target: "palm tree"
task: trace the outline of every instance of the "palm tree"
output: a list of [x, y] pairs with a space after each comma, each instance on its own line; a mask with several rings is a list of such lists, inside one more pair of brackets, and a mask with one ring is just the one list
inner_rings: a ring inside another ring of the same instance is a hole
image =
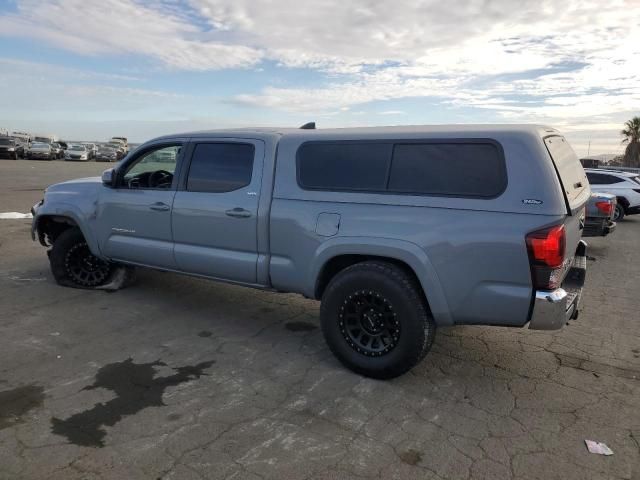
[[624, 156], [624, 166], [640, 168], [640, 117], [636, 116], [629, 120], [625, 124], [625, 128], [621, 130], [620, 134], [625, 137], [622, 141], [623, 144], [627, 143]]

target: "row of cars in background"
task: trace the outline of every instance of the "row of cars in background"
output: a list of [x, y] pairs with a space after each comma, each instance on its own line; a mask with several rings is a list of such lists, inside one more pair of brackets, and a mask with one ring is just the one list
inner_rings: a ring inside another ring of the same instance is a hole
[[592, 194], [591, 198], [587, 205], [585, 224], [582, 236], [605, 236], [614, 231], [617, 223], [621, 221], [626, 215], [640, 214], [640, 172], [598, 168], [585, 168], [586, 175], [591, 186]]
[[40, 137], [26, 138], [22, 135], [0, 135], [0, 158], [18, 159], [51, 160], [61, 159], [73, 161], [87, 161], [91, 160], [109, 162], [114, 162], [123, 158], [129, 150], [128, 142], [126, 137], [113, 137], [108, 142], [100, 143], [69, 143], [53, 139], [49, 137]]

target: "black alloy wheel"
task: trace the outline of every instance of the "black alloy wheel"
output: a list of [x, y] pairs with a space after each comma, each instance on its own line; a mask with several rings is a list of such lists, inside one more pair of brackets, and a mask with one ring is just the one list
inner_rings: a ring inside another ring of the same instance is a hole
[[400, 324], [392, 305], [388, 299], [378, 293], [371, 290], [361, 290], [352, 293], [344, 300], [338, 320], [340, 329], [344, 338], [351, 347], [358, 352], [368, 356], [381, 356], [387, 354], [396, 346], [401, 334]]
[[73, 245], [67, 252], [65, 258], [65, 270], [70, 280], [79, 285], [90, 287], [100, 286], [109, 276], [111, 272], [111, 268], [109, 264], [95, 256], [90, 251], [86, 242], [81, 242]]

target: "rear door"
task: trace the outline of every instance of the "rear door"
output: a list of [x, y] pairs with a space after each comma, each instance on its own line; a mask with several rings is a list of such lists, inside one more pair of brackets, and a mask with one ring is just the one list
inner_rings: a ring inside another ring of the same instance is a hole
[[572, 258], [582, 235], [585, 219], [585, 206], [590, 197], [590, 186], [583, 168], [573, 150], [565, 138], [561, 136], [550, 136], [543, 139], [553, 162], [563, 190], [568, 214], [565, 224], [566, 234], [566, 250], [568, 258]]
[[261, 188], [265, 147], [263, 141], [243, 139], [222, 139], [218, 141], [194, 141], [190, 153], [190, 161], [180, 188], [175, 197], [173, 205], [172, 226], [174, 241], [174, 256], [179, 270], [244, 283], [257, 283], [257, 233], [258, 207]]

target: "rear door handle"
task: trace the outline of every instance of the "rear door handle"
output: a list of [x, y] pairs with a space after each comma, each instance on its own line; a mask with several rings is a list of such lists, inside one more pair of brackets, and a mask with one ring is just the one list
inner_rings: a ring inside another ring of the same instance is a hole
[[246, 218], [251, 217], [251, 212], [248, 210], [238, 207], [225, 211], [227, 216], [229, 216], [237, 218]]
[[152, 210], [159, 211], [168, 211], [170, 208], [170, 206], [164, 203], [160, 202], [157, 202], [153, 204], [148, 207]]

